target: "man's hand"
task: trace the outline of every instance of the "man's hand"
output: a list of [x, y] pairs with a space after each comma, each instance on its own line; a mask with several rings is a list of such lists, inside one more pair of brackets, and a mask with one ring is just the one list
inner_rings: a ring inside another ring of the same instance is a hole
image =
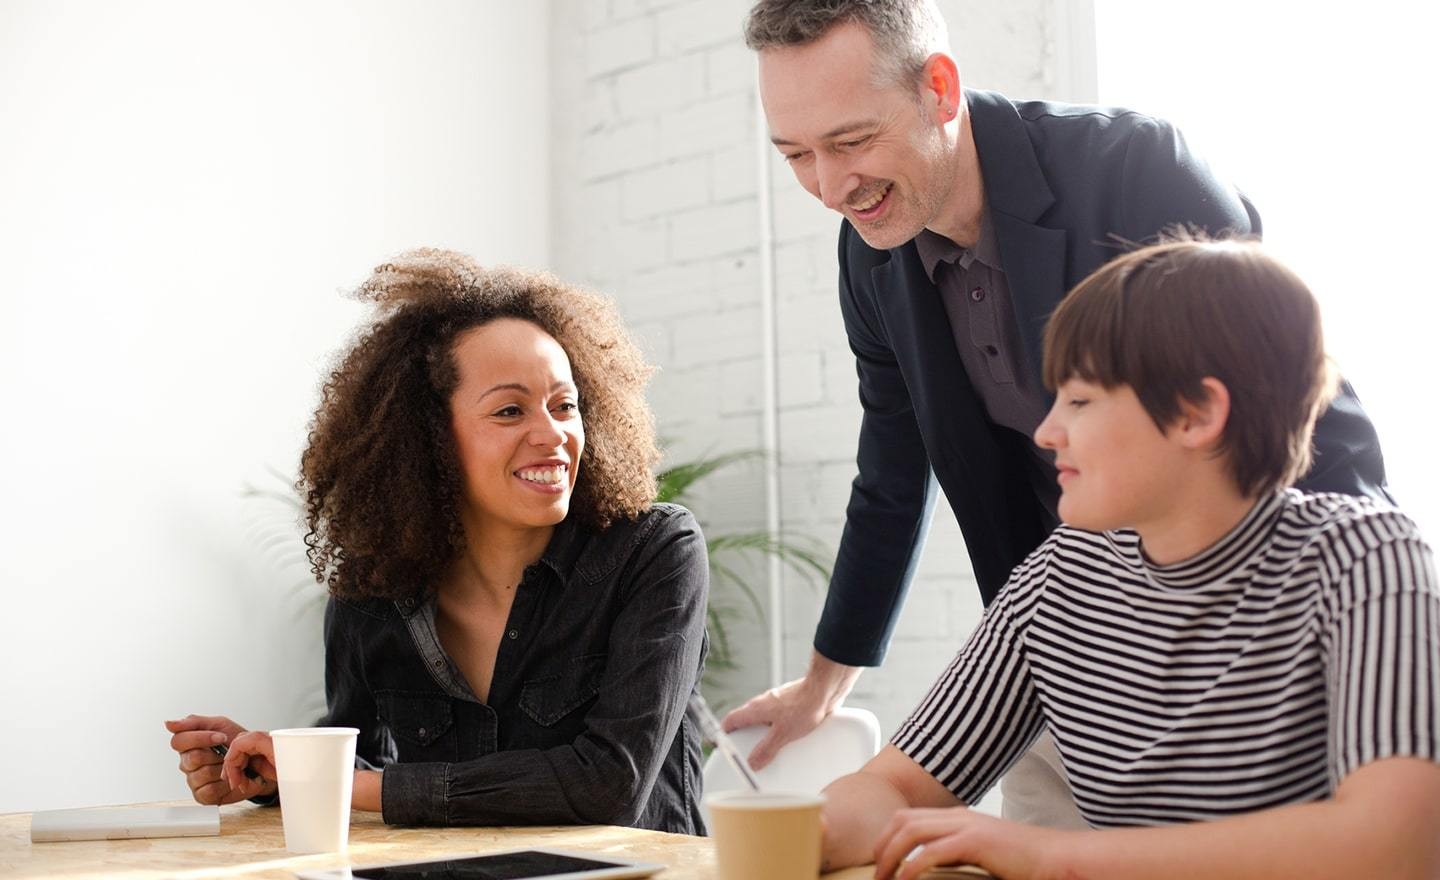
[[817, 652], [813, 654], [810, 667], [805, 676], [758, 695], [725, 716], [722, 723], [726, 732], [761, 724], [769, 725], [770, 731], [753, 749], [748, 759], [750, 767], [758, 771], [769, 764], [784, 745], [811, 732], [840, 705], [853, 687], [860, 674], [860, 668], [847, 666], [832, 661]]

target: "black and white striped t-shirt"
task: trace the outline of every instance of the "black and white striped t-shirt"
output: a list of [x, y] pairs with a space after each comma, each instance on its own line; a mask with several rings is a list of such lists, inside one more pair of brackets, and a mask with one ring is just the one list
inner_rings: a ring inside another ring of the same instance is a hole
[[1083, 815], [1095, 827], [1166, 824], [1211, 818], [1328, 797], [1347, 774], [1370, 761], [1400, 755], [1440, 761], [1440, 605], [1432, 553], [1405, 515], [1367, 500], [1286, 490], [1265, 498], [1222, 540], [1196, 557], [1165, 567], [1147, 561], [1134, 532], [1087, 532], [1062, 526], [1017, 569], [970, 639], [892, 741], [964, 802], [974, 804], [1049, 725]]

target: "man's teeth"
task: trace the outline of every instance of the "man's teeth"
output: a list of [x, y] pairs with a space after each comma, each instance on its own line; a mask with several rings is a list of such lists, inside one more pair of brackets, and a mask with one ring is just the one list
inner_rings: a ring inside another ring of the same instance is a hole
[[864, 201], [853, 203], [852, 206], [856, 211], [867, 211], [873, 208], [881, 202], [889, 190], [890, 186], [888, 185], [876, 191]]
[[516, 473], [519, 477], [528, 481], [545, 484], [556, 484], [561, 482], [568, 469], [562, 465], [548, 468], [534, 468], [522, 469]]

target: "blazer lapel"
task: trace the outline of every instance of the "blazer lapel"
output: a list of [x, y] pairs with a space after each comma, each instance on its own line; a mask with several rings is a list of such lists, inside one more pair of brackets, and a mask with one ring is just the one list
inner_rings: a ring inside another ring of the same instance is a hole
[[1001, 257], [1026, 365], [1037, 388], [1043, 387], [1041, 383], [1044, 326], [1065, 291], [1064, 267], [1067, 248], [1067, 237], [1064, 230], [1048, 229], [993, 211], [992, 220], [1000, 247]]
[[983, 406], [963, 366], [939, 291], [930, 279], [912, 242], [890, 251], [891, 259], [870, 271], [878, 303], [885, 319], [892, 349], [904, 377], [933, 469], [939, 474], [949, 474], [958, 463], [960, 450], [968, 450], [971, 458], [986, 459], [978, 451], [986, 440], [971, 437], [973, 427], [985, 425]]
[[1038, 388], [1041, 371], [1043, 329], [1066, 289], [1064, 269], [1068, 251], [1066, 231], [1038, 226], [1038, 221], [1056, 200], [1045, 178], [1023, 122], [1012, 101], [997, 93], [966, 89], [966, 95], [987, 198], [1026, 363]]
[[949, 320], [938, 290], [926, 273], [915, 247], [910, 243], [890, 251], [891, 259], [873, 269], [871, 275], [875, 290], [884, 292], [878, 299], [881, 309], [890, 316], [891, 345], [904, 372], [913, 378], [908, 380], [913, 387], [915, 376], [945, 377], [942, 381], [951, 382], [958, 378], [970, 391], [968, 381], [951, 333]]

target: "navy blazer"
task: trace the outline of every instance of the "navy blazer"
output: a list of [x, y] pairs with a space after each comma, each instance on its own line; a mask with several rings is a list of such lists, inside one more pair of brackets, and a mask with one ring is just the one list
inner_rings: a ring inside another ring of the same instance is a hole
[[[849, 344], [856, 357], [863, 417], [847, 519], [814, 646], [822, 655], [848, 665], [879, 665], [925, 541], [937, 485], [943, 489], [960, 525], [983, 599], [988, 604], [1017, 566], [1056, 525], [1025, 477], [1029, 439], [991, 422], [961, 363], [941, 297], [925, 271], [913, 241], [888, 251], [869, 248], [846, 220], [839, 235], [840, 301]], [[1130, 111], [1046, 102], [1013, 102], [998, 93], [965, 90], [989, 208], [1017, 321], [1024, 363], [1040, 388], [1042, 330], [1048, 317], [1068, 290], [1131, 243], [1152, 241], [1160, 231], [1182, 224], [1211, 232], [1260, 235], [1260, 217], [1246, 199], [1214, 177], [1167, 122]], [[1386, 496], [1378, 437], [1347, 385], [1317, 426], [1315, 465], [1299, 486], [1309, 490]]]

